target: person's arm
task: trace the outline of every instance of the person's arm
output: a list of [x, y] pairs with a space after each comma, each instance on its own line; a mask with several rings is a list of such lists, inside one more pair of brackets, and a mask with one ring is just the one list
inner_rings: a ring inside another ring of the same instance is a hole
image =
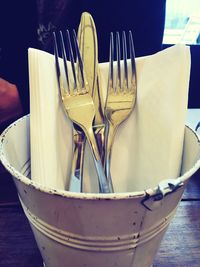
[[[0, 77], [5, 80], [9, 82], [7, 86], [9, 89], [11, 83], [17, 87], [17, 91], [12, 86], [12, 89], [7, 90], [7, 96], [1, 85], [0, 90], [4, 91], [4, 99], [12, 99], [0, 104], [4, 106], [0, 110], [0, 125], [3, 121], [2, 114], [4, 114], [4, 121], [7, 116], [12, 118], [13, 111], [7, 105], [9, 101], [13, 102], [13, 98], [10, 94], [18, 91], [19, 97], [17, 93], [13, 96], [17, 99], [17, 107], [20, 99], [23, 110], [22, 116], [29, 113], [29, 93], [28, 60], [28, 47], [37, 48], [37, 15], [36, 2], [38, 1], [32, 0], [27, 1], [23, 0], [19, 1], [12, 1], [12, 5], [10, 5], [10, 1], [0, 1], [0, 8], [1, 12], [0, 21]], [[8, 108], [10, 116], [8, 115]], [[5, 111], [7, 115], [5, 117]]]
[[2, 131], [3, 126], [13, 121], [18, 118], [22, 115], [22, 108], [18, 92], [17, 87], [13, 84], [1, 78], [0, 79], [0, 128]]

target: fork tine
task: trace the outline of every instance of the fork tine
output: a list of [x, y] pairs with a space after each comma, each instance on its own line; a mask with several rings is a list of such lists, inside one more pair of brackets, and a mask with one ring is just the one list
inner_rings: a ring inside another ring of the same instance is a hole
[[109, 91], [112, 87], [113, 90], [114, 86], [114, 71], [113, 67], [114, 59], [114, 45], [113, 34], [111, 31], [110, 38], [110, 44], [109, 59], [109, 69], [108, 84], [108, 89]]
[[55, 64], [56, 68], [56, 73], [58, 84], [59, 93], [61, 98], [62, 98], [62, 94], [63, 86], [62, 82], [60, 69], [59, 58], [58, 48], [56, 34], [57, 33], [53, 32], [53, 36], [54, 48]]
[[77, 87], [77, 80], [76, 76], [75, 63], [74, 59], [73, 52], [72, 48], [70, 35], [68, 30], [66, 31], [67, 41], [67, 46], [69, 54], [69, 59], [71, 63], [72, 70], [74, 81], [74, 89], [78, 88]]
[[85, 81], [83, 68], [83, 64], [82, 59], [80, 53], [80, 51], [78, 45], [76, 34], [75, 30], [73, 30], [73, 36], [75, 48], [76, 54], [78, 60], [78, 64], [81, 75], [82, 83], [82, 89], [85, 85]]
[[[131, 67], [131, 84], [135, 83], [136, 85], [136, 70], [135, 55], [134, 45], [133, 40], [132, 33], [133, 32], [129, 31], [129, 45], [130, 51]], [[131, 86], [131, 87], [134, 91], [134, 87]]]
[[57, 33], [53, 32], [53, 36], [54, 48], [55, 61], [56, 67], [56, 72], [59, 85], [60, 83], [60, 71], [59, 62], [58, 57], [59, 59], [58, 50], [57, 41], [56, 34]]
[[120, 39], [119, 32], [117, 32], [116, 35], [116, 49], [117, 65], [117, 75], [116, 80], [117, 78], [116, 87], [117, 88], [119, 87], [121, 90], [121, 64], [120, 62], [121, 58], [121, 54]]
[[68, 72], [67, 61], [66, 50], [63, 37], [62, 31], [58, 32], [60, 33], [61, 49], [62, 55], [64, 66], [65, 73], [67, 84], [67, 88], [68, 94], [70, 94], [69, 85], [69, 77]]
[[124, 30], [122, 33], [122, 39], [123, 53], [124, 69], [124, 84], [125, 88], [128, 88], [128, 73], [127, 58], [127, 49], [126, 38], [126, 34]]

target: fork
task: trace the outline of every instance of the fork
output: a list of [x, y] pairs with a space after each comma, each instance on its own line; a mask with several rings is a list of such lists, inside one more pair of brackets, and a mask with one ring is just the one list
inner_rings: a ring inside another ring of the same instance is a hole
[[[117, 66], [114, 69], [114, 39], [112, 31], [110, 37], [109, 65], [109, 72], [107, 92], [107, 97], [104, 110], [107, 124], [106, 126], [105, 143], [105, 156], [104, 163], [105, 173], [107, 177], [110, 188], [114, 191], [112, 182], [110, 169], [111, 153], [114, 137], [118, 127], [122, 122], [126, 120], [135, 106], [137, 85], [136, 80], [136, 73], [135, 56], [132, 33], [133, 32], [129, 31], [129, 39], [130, 63], [130, 69], [129, 71], [127, 60], [127, 51], [126, 34], [123, 30], [122, 35], [122, 58], [123, 60], [121, 63], [121, 56], [120, 37], [119, 32], [116, 32], [116, 61]], [[122, 63], [123, 62], [123, 72], [122, 69]]]
[[73, 123], [80, 127], [84, 132], [90, 146], [94, 161], [98, 177], [99, 187], [101, 193], [109, 193], [110, 191], [104, 171], [99, 153], [98, 148], [93, 130], [93, 122], [95, 115], [95, 109], [93, 100], [89, 92], [89, 88], [88, 83], [85, 76], [84, 68], [78, 45], [75, 31], [73, 31], [73, 37], [74, 45], [78, 63], [75, 65], [72, 48], [70, 35], [68, 29], [66, 32], [68, 53], [69, 55], [69, 60], [71, 64], [72, 76], [73, 77], [69, 77], [68, 64], [67, 65], [66, 48], [64, 42], [63, 35], [60, 30], [60, 41], [65, 73], [66, 82], [66, 86], [64, 86], [64, 82], [60, 70], [60, 65], [58, 55], [58, 49], [56, 36], [55, 32], [53, 35], [54, 41], [54, 47], [56, 70], [58, 80], [59, 88], [62, 100], [63, 105], [66, 113]]

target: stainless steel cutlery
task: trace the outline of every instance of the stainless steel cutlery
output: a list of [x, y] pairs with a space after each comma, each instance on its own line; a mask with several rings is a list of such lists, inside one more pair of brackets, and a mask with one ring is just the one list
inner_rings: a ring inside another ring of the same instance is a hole
[[[72, 120], [74, 127], [74, 149], [71, 180], [76, 178], [78, 182], [78, 192], [82, 192], [82, 184], [84, 177], [83, 168], [85, 144], [85, 140], [87, 139], [93, 158], [98, 179], [99, 193], [114, 193], [113, 178], [110, 169], [111, 155], [115, 134], [120, 124], [126, 120], [134, 108], [136, 101], [136, 93], [137, 89], [136, 72], [135, 57], [132, 33], [129, 31], [127, 39], [126, 33], [122, 31], [122, 36], [116, 31], [114, 43], [114, 33], [110, 34], [110, 45], [109, 68], [106, 102], [102, 104], [101, 90], [105, 90], [102, 86], [99, 78], [97, 34], [93, 19], [89, 13], [83, 13], [77, 38], [75, 31], [70, 34], [68, 30], [64, 33], [60, 31], [59, 34], [53, 33], [55, 56], [55, 64], [61, 98], [67, 116]], [[63, 64], [64, 74], [61, 74], [61, 68], [60, 64]], [[59, 60], [59, 49], [61, 50], [62, 60]], [[127, 57], [131, 58], [129, 63]]]
[[[114, 40], [113, 33], [111, 33], [110, 40], [109, 70], [109, 74], [107, 92], [107, 97], [104, 110], [105, 116], [107, 122], [106, 126], [105, 147], [105, 173], [107, 177], [109, 184], [110, 188], [114, 191], [112, 183], [111, 175], [110, 170], [111, 152], [115, 134], [120, 124], [127, 119], [134, 107], [136, 100], [136, 91], [137, 87], [136, 80], [136, 74], [135, 57], [133, 41], [132, 34], [130, 30], [129, 32], [128, 39], [130, 55], [131, 63], [128, 69], [127, 56], [127, 38], [125, 32], [122, 32], [122, 36], [121, 41], [118, 31], [116, 34], [116, 45], [114, 44]], [[115, 69], [114, 67], [114, 57], [115, 53], [117, 64]], [[121, 43], [122, 45], [122, 59], [121, 56]]]
[[[69, 76], [68, 65], [66, 55], [66, 49], [62, 32], [60, 32], [60, 44], [62, 52], [62, 56], [64, 64], [65, 72], [65, 76], [66, 77], [61, 77], [60, 73], [60, 65], [58, 55], [57, 41], [54, 33], [55, 54], [55, 58], [57, 74], [62, 100], [63, 105], [68, 116], [75, 124], [81, 128], [87, 138], [90, 146], [94, 161], [98, 177], [100, 192], [104, 193], [108, 193], [110, 192], [105, 174], [103, 168], [97, 144], [93, 130], [93, 123], [95, 115], [95, 106], [92, 97], [89, 92], [89, 88], [87, 80], [86, 81], [84, 66], [81, 57], [75, 33], [73, 31], [73, 41], [77, 59], [78, 59], [78, 64], [75, 64], [72, 48], [70, 34], [68, 30], [66, 35], [67, 45], [67, 49], [69, 56], [70, 64], [71, 62], [72, 80]], [[66, 82], [66, 87], [62, 86], [65, 84], [64, 79], [65, 78]], [[80, 72], [80, 75], [77, 74]]]

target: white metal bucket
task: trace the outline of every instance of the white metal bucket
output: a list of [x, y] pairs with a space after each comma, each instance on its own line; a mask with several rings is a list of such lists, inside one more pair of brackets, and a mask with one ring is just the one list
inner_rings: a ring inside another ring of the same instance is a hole
[[19, 196], [22, 206], [31, 226], [46, 267], [122, 267], [148, 267], [152, 265], [156, 253], [159, 247], [162, 238], [170, 222], [173, 217], [184, 190], [186, 184], [190, 177], [197, 171], [200, 166], [200, 143], [198, 137], [189, 127], [185, 126], [185, 137], [181, 176], [176, 179], [166, 180], [162, 181], [156, 188], [140, 192], [107, 194], [94, 194], [76, 193], [48, 188], [34, 182], [30, 178], [30, 154], [29, 131], [29, 117], [25, 116], [8, 127], [1, 136], [0, 157], [2, 162], [5, 167], [12, 175], [18, 191]]

